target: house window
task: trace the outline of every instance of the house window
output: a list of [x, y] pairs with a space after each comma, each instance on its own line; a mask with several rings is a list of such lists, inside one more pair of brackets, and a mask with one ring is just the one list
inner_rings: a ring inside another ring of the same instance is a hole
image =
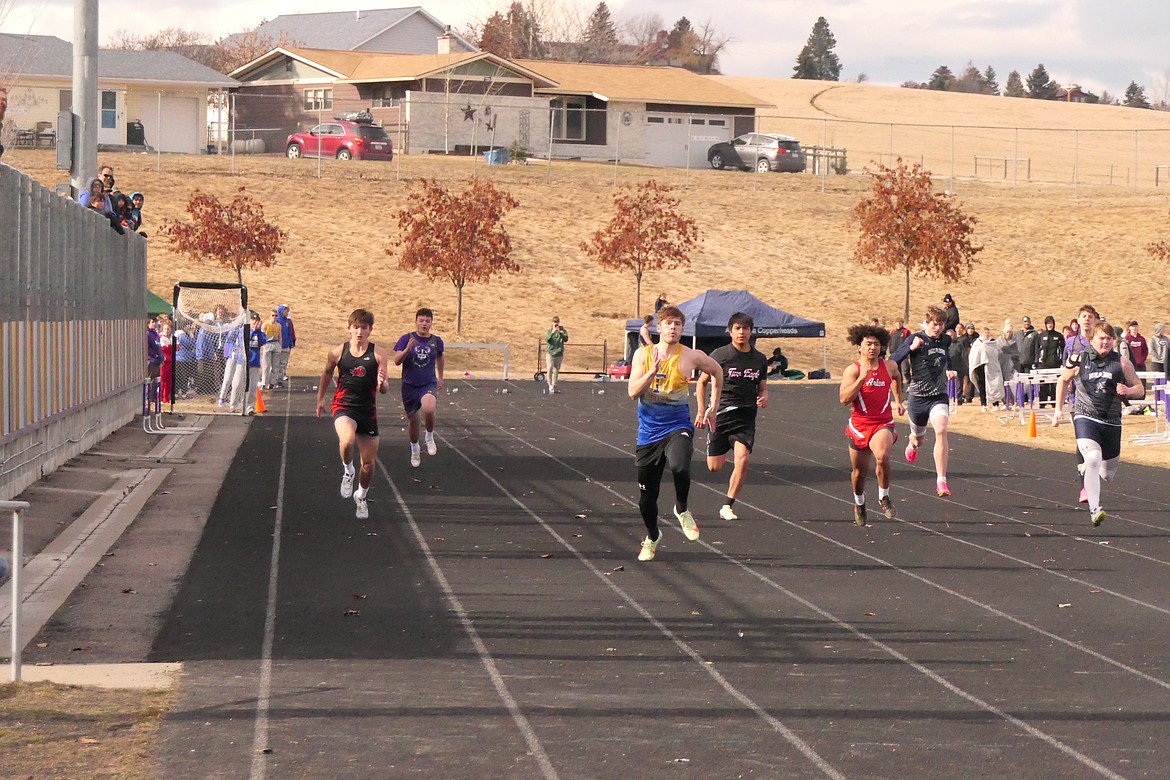
[[550, 102], [552, 110], [552, 131], [554, 140], [580, 141], [585, 139], [585, 128], [586, 106], [585, 98], [580, 97], [553, 98]]
[[106, 129], [113, 129], [117, 127], [117, 93], [113, 91], [102, 91], [100, 100], [101, 106], [101, 128]]
[[647, 123], [654, 124], [664, 124], [665, 122], [664, 117], [658, 116], [651, 116], [646, 118]]
[[708, 122], [709, 126], [713, 126], [726, 127], [726, 121], [722, 119], [709, 119]]
[[333, 101], [332, 89], [306, 89], [304, 92], [304, 110], [309, 111], [328, 110], [332, 109]]
[[390, 86], [375, 86], [371, 91], [371, 104], [373, 108], [390, 107], [397, 106], [399, 101], [393, 96], [393, 88]]
[[707, 120], [696, 118], [692, 118], [691, 123], [693, 125], [705, 125]]

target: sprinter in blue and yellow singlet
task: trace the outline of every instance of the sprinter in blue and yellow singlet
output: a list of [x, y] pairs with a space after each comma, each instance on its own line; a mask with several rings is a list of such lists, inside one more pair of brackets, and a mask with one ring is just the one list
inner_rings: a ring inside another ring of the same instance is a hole
[[[653, 560], [662, 534], [658, 526], [658, 497], [663, 473], [668, 467], [673, 475], [676, 497], [674, 512], [686, 537], [691, 541], [699, 539], [699, 529], [687, 505], [691, 480], [690, 473], [695, 426], [708, 426], [713, 430], [723, 383], [723, 373], [720, 365], [702, 352], [684, 347], [680, 343], [686, 315], [676, 307], [667, 305], [658, 311], [659, 344], [641, 346], [633, 356], [628, 388], [630, 398], [637, 400], [638, 429], [636, 455], [639, 489], [639, 508], [647, 530], [638, 558], [643, 561]], [[690, 416], [688, 375], [697, 370], [709, 375], [714, 385], [712, 405], [702, 410], [693, 423]]]

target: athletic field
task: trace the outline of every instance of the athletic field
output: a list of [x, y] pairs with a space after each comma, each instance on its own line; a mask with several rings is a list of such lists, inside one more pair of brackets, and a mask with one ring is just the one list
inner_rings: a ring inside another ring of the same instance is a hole
[[[202, 437], [234, 429], [243, 437], [221, 489], [207, 488], [210, 512], [179, 590], [159, 614], [138, 616], [151, 633], [142, 661], [184, 661], [179, 707], [165, 725], [159, 777], [710, 778], [1012, 778], [1165, 777], [1170, 737], [1170, 660], [1166, 647], [1170, 598], [1166, 472], [1126, 464], [1102, 493], [1110, 517], [1095, 530], [1077, 496], [1071, 427], [1067, 454], [952, 436], [950, 499], [935, 497], [930, 434], [916, 466], [904, 463], [905, 424], [900, 422], [893, 490], [899, 518], [882, 519], [869, 478], [870, 526], [853, 526], [844, 423], [835, 385], [777, 384], [759, 422], [754, 457], [734, 523], [716, 518], [730, 470], [711, 476], [696, 452], [691, 502], [703, 536], [689, 543], [672, 519], [654, 562], [636, 561], [641, 535], [633, 459], [634, 409], [622, 383], [563, 383], [559, 396], [541, 394], [542, 383], [452, 381], [439, 399], [439, 454], [411, 470], [395, 387], [381, 400], [381, 454], [365, 522], [337, 492], [340, 470], [331, 422], [312, 416], [314, 393], [302, 381], [270, 397], [262, 419], [221, 418]], [[68, 657], [69, 615], [83, 614], [90, 591], [80, 590], [47, 629], [49, 649], [30, 648], [26, 663]], [[670, 517], [670, 474], [662, 489], [662, 517]], [[178, 463], [170, 481], [198, 472]]]

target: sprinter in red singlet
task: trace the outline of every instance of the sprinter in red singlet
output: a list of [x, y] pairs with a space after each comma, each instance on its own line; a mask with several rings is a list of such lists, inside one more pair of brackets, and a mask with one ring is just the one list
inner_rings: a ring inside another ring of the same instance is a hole
[[[349, 341], [333, 348], [328, 354], [325, 367], [319, 381], [315, 412], [319, 418], [324, 410], [326, 394], [336, 375], [337, 387], [331, 407], [343, 469], [340, 491], [342, 498], [353, 497], [356, 507], [355, 515], [359, 519], [368, 519], [369, 511], [366, 498], [371, 482], [378, 450], [378, 434], [376, 392], [386, 394], [389, 359], [383, 350], [369, 340], [374, 323], [374, 315], [365, 309], [355, 309], [348, 319]], [[352, 450], [356, 444], [360, 459], [357, 490], [353, 486], [355, 471], [352, 461]]]
[[859, 359], [845, 368], [840, 389], [840, 403], [853, 406], [846, 432], [849, 442], [854, 500], [854, 520], [857, 525], [865, 526], [867, 518], [864, 489], [871, 460], [876, 461], [876, 472], [879, 490], [879, 504], [887, 520], [895, 518], [896, 511], [890, 495], [890, 452], [897, 439], [893, 418], [895, 406], [899, 416], [905, 412], [901, 395], [901, 375], [896, 363], [880, 357], [889, 343], [889, 332], [879, 326], [858, 324], [849, 328], [847, 340], [859, 349]]

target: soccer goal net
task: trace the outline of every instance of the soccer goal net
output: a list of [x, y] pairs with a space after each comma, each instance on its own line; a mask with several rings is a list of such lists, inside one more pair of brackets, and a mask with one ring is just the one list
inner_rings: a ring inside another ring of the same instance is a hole
[[249, 377], [246, 346], [249, 338], [248, 288], [239, 284], [200, 282], [180, 282], [174, 285], [174, 327], [171, 335], [172, 353], [169, 362], [174, 367], [169, 372], [164, 369], [162, 380], [162, 402], [179, 412], [244, 412], [247, 404]]

